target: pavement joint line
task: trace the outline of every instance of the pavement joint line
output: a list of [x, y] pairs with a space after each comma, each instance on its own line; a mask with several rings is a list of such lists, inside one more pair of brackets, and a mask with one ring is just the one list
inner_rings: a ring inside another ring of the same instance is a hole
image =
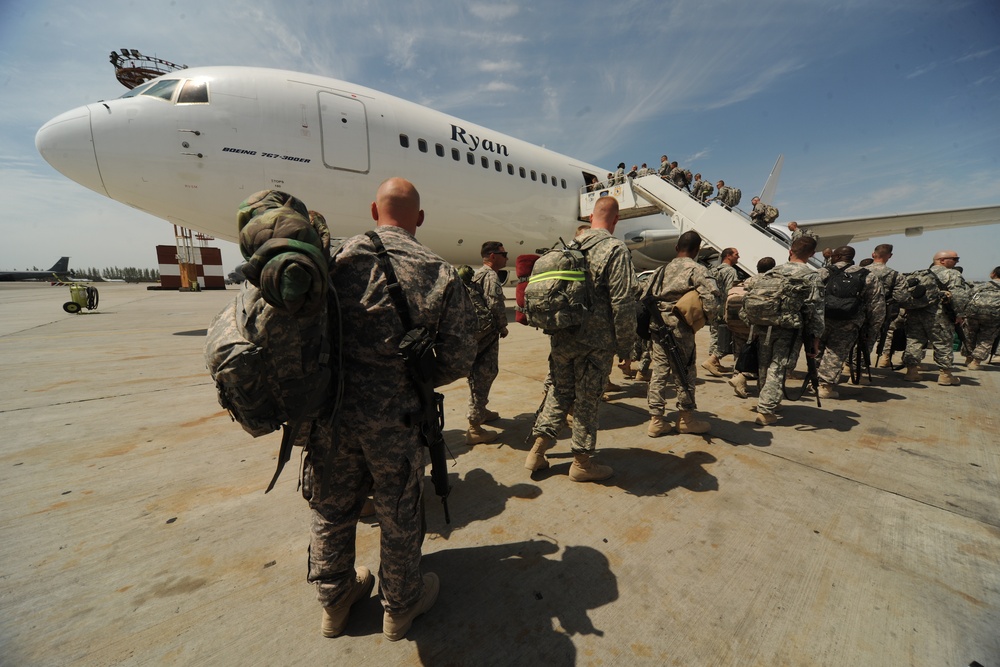
[[190, 388], [214, 384], [213, 382], [201, 382], [198, 383], [180, 386], [161, 388], [135, 392], [94, 397], [35, 406], [29, 406], [10, 409], [0, 409], [0, 414], [12, 413], [16, 412], [49, 408], [111, 399], [181, 390], [186, 390]]

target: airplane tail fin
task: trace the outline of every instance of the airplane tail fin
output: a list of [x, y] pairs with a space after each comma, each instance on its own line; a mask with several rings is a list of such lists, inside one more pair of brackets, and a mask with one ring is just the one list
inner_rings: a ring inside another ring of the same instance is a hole
[[761, 201], [766, 204], [770, 204], [774, 202], [774, 197], [783, 164], [783, 155], [779, 155], [764, 186], [760, 196]]
[[62, 274], [68, 273], [69, 257], [62, 257], [47, 271], [55, 273]]

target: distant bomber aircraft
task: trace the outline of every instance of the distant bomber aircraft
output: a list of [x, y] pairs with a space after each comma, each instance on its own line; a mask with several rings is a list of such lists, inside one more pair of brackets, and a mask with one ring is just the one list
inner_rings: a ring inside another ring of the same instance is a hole
[[45, 271], [0, 271], [0, 281], [48, 280], [57, 280], [61, 281], [72, 277], [75, 272], [68, 270], [69, 257], [61, 257], [51, 268]]

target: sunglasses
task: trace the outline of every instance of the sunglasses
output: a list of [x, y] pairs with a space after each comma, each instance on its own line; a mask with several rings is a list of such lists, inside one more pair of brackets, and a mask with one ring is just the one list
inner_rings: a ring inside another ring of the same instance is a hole
[[491, 254], [503, 256], [505, 258], [509, 257], [508, 256], [508, 252], [506, 251], [502, 251], [504, 252], [495, 252]]

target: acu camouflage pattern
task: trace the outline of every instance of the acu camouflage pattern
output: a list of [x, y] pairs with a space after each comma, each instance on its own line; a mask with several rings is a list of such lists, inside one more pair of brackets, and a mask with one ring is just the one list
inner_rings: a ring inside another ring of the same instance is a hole
[[[774, 268], [769, 273], [777, 273], [795, 280], [806, 281], [810, 292], [800, 308], [801, 330], [776, 327], [753, 327], [751, 334], [757, 336], [759, 355], [758, 380], [759, 387], [758, 414], [773, 414], [783, 395], [783, 388], [787, 370], [793, 367], [798, 359], [804, 334], [814, 337], [822, 337], [825, 328], [824, 305], [824, 293], [819, 274], [806, 264], [797, 262], [787, 262]], [[761, 279], [762, 274], [748, 279], [748, 292], [754, 283]]]
[[738, 280], [739, 276], [735, 268], [725, 263], [721, 263], [711, 271], [716, 281], [719, 289], [719, 296], [720, 304], [718, 317], [710, 324], [710, 335], [709, 354], [721, 358], [732, 352], [732, 337], [731, 332], [725, 321], [725, 304], [729, 291]]
[[555, 438], [562, 427], [569, 409], [573, 409], [572, 452], [591, 454], [595, 449], [598, 424], [597, 413], [601, 395], [606, 387], [615, 354], [628, 359], [636, 342], [636, 277], [628, 251], [623, 242], [614, 238], [605, 229], [592, 229], [582, 233], [578, 239], [582, 243], [600, 241], [587, 252], [587, 271], [593, 290], [591, 314], [576, 331], [558, 331], [551, 335], [550, 373], [553, 387], [547, 393], [532, 430], [532, 437], [543, 435]]
[[966, 318], [963, 324], [967, 342], [965, 354], [981, 362], [985, 361], [989, 358], [993, 343], [1000, 334], [1000, 305], [994, 305], [990, 308], [981, 309], [974, 305], [981, 302], [985, 306], [989, 304], [996, 304], [995, 299], [1000, 298], [1000, 279], [994, 279], [988, 282], [975, 284], [970, 291], [969, 305], [966, 314]]
[[507, 323], [505, 301], [498, 275], [492, 268], [484, 265], [474, 273], [473, 281], [482, 288], [487, 307], [492, 317], [493, 331], [479, 339], [477, 354], [468, 377], [470, 392], [470, 399], [467, 417], [470, 424], [482, 424], [486, 414], [491, 386], [498, 374], [498, 358], [500, 334], [507, 332]]
[[704, 202], [714, 191], [714, 186], [706, 180], [699, 180], [694, 182], [692, 189], [692, 195], [700, 201]]
[[968, 294], [968, 286], [958, 271], [940, 266], [934, 266], [929, 269], [949, 294], [944, 296], [934, 305], [919, 309], [907, 309], [905, 322], [907, 341], [903, 357], [903, 364], [908, 367], [919, 365], [922, 361], [927, 347], [932, 347], [934, 361], [940, 370], [950, 370], [953, 364], [954, 354], [953, 346], [955, 333], [954, 322], [948, 316], [945, 301], [950, 300], [957, 316], [963, 316]]
[[[343, 322], [343, 398], [337, 422], [315, 428], [305, 457], [302, 490], [311, 507], [312, 521], [308, 580], [317, 584], [318, 598], [325, 607], [337, 603], [349, 592], [354, 579], [355, 533], [360, 510], [369, 492], [373, 492], [376, 513], [381, 529], [381, 558], [379, 580], [384, 606], [390, 612], [402, 612], [416, 602], [422, 593], [420, 563], [423, 476], [429, 457], [416, 425], [410, 425], [408, 417], [419, 409], [419, 401], [397, 349], [404, 332], [371, 243], [365, 234], [346, 240], [334, 257], [330, 276], [339, 298]], [[414, 327], [424, 326], [435, 332], [437, 365], [434, 383], [437, 387], [467, 375], [476, 353], [474, 336], [475, 314], [464, 287], [454, 269], [401, 228], [382, 226], [377, 229], [403, 289]]]
[[[871, 341], [877, 339], [885, 317], [885, 299], [881, 280], [879, 276], [869, 271], [865, 279], [865, 285], [861, 296], [862, 306], [857, 314], [849, 320], [826, 319], [822, 342], [825, 347], [819, 359], [818, 374], [821, 381], [833, 385], [838, 384], [844, 364], [848, 361], [851, 349], [863, 336], [866, 350], [870, 349]], [[844, 269], [849, 274], [865, 269], [856, 265], [851, 265], [847, 262], [838, 262], [831, 266]], [[831, 274], [830, 268], [824, 267], [820, 272], [820, 278], [824, 283]]]
[[[680, 372], [684, 372], [688, 386], [694, 388], [697, 375], [695, 334], [687, 322], [671, 313], [673, 306], [683, 295], [693, 289], [697, 291], [708, 321], [714, 321], [718, 316], [720, 300], [719, 288], [709, 269], [689, 257], [677, 257], [654, 273], [642, 296], [642, 301], [653, 304], [659, 313], [661, 322], [651, 321], [651, 328], [662, 325], [671, 329], [686, 365]], [[678, 410], [691, 410], [697, 408], [694, 394], [689, 395], [678, 378], [672, 378], [671, 369], [666, 352], [654, 334], [651, 347], [652, 377], [648, 387], [647, 401], [650, 415], [664, 415], [668, 380], [673, 379], [677, 397], [676, 406]]]

